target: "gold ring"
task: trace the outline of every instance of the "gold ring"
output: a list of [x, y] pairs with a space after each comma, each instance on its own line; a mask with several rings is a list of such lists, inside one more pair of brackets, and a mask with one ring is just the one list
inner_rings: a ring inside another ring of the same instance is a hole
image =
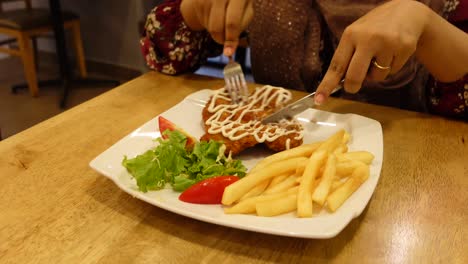
[[372, 64], [376, 67], [381, 70], [390, 70], [391, 68], [391, 66], [382, 66], [377, 63], [375, 59], [373, 59], [372, 62]]

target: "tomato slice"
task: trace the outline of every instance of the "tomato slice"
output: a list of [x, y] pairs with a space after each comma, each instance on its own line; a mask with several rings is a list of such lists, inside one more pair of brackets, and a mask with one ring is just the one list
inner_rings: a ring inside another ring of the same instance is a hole
[[169, 130], [173, 131], [176, 130], [180, 132], [186, 136], [187, 138], [186, 144], [186, 148], [191, 149], [193, 149], [194, 145], [197, 141], [194, 137], [184, 130], [176, 125], [172, 122], [162, 116], [158, 116], [158, 122], [160, 133], [161, 131], [161, 136], [164, 140], [165, 139], [169, 138], [163, 133], [165, 130]]
[[193, 185], [187, 189], [179, 196], [179, 200], [190, 203], [203, 204], [220, 204], [221, 202], [224, 190], [227, 186], [235, 182], [239, 179], [237, 176], [218, 176], [209, 178], [199, 182]]

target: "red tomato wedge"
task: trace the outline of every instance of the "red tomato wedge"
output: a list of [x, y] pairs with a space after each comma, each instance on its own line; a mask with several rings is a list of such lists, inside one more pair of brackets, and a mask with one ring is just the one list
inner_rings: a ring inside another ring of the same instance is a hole
[[166, 130], [170, 130], [172, 131], [176, 130], [180, 132], [186, 136], [187, 138], [186, 146], [188, 149], [192, 149], [194, 145], [197, 141], [194, 137], [184, 130], [176, 125], [172, 122], [165, 118], [159, 115], [158, 120], [159, 129], [160, 131], [163, 139], [167, 139], [167, 136], [162, 133]]
[[204, 204], [220, 204], [221, 202], [224, 190], [227, 186], [235, 182], [239, 179], [237, 176], [216, 176], [199, 182], [193, 185], [187, 189], [179, 196], [179, 200], [189, 203]]

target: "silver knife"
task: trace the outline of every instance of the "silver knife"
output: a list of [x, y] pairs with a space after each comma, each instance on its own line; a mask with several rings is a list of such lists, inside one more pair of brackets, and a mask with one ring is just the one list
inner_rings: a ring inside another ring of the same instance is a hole
[[[268, 116], [262, 120], [263, 125], [264, 124], [278, 122], [283, 119], [292, 119], [296, 115], [306, 110], [306, 109], [314, 107], [315, 105], [313, 98], [316, 92], [314, 92], [290, 104], [276, 112]], [[343, 81], [341, 81], [340, 85], [335, 88], [331, 93], [332, 94], [336, 92], [342, 88]]]

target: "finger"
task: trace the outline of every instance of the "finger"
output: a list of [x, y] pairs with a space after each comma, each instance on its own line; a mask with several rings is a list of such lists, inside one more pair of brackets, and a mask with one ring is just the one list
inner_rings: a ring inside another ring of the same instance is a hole
[[390, 74], [393, 74], [398, 72], [405, 64], [409, 59], [413, 53], [414, 52], [400, 52], [394, 59], [392, 63]]
[[[241, 31], [240, 35], [242, 35], [242, 33], [245, 29], [246, 30], [253, 18], [254, 12], [252, 4], [252, 1], [248, 1], [248, 3], [242, 19], [241, 26]], [[230, 51], [232, 51], [232, 53], [229, 53], [229, 52], [226, 54], [234, 54], [235, 49]], [[248, 42], [243, 42], [246, 43]], [[245, 41], [247, 41], [246, 39]], [[239, 43], [238, 44], [239, 46]]]
[[205, 29], [208, 29], [209, 25], [210, 13], [212, 6], [212, 5], [211, 1], [204, 1], [203, 4], [197, 5], [196, 8], [198, 9], [197, 16], [198, 20], [202, 23]]
[[417, 44], [417, 40], [412, 37], [405, 37], [400, 40], [400, 47], [392, 63], [391, 75], [399, 71], [405, 64], [408, 60], [414, 53], [416, 49]]
[[254, 1], [248, 1], [244, 15], [242, 19], [241, 26], [241, 32], [247, 28], [252, 20], [254, 15], [253, 2]]
[[331, 93], [339, 84], [347, 69], [349, 63], [354, 51], [354, 46], [350, 40], [344, 35], [343, 36], [335, 52], [331, 61], [328, 69], [323, 79], [319, 85], [317, 89], [316, 94], [314, 98], [315, 103], [319, 105], [325, 102]]
[[400, 71], [409, 59], [412, 56], [408, 55], [401, 55], [396, 57], [392, 63], [391, 69], [389, 74], [394, 74]]
[[208, 31], [214, 40], [219, 43], [222, 44], [224, 43], [225, 27], [225, 23], [226, 1], [222, 0], [217, 0], [219, 1], [212, 1], [212, 4], [209, 15], [208, 30]]
[[366, 77], [373, 55], [367, 47], [359, 46], [356, 50], [352, 58], [345, 76], [344, 85], [346, 91], [350, 93], [355, 93], [359, 91], [361, 87], [363, 82]]
[[385, 67], [390, 67], [389, 69], [382, 69], [378, 67], [372, 63], [370, 66], [368, 76], [369, 79], [375, 81], [383, 81], [390, 74], [391, 70], [392, 60], [393, 62], [393, 56], [392, 54], [387, 52], [387, 53], [380, 54], [375, 56], [374, 60], [376, 64]]
[[239, 39], [239, 36], [241, 32], [241, 25], [243, 17], [245, 11], [246, 3], [244, 0], [239, 1], [229, 1], [226, 11], [225, 26], [225, 31], [224, 54], [227, 56], [232, 56], [234, 52], [237, 47]]

